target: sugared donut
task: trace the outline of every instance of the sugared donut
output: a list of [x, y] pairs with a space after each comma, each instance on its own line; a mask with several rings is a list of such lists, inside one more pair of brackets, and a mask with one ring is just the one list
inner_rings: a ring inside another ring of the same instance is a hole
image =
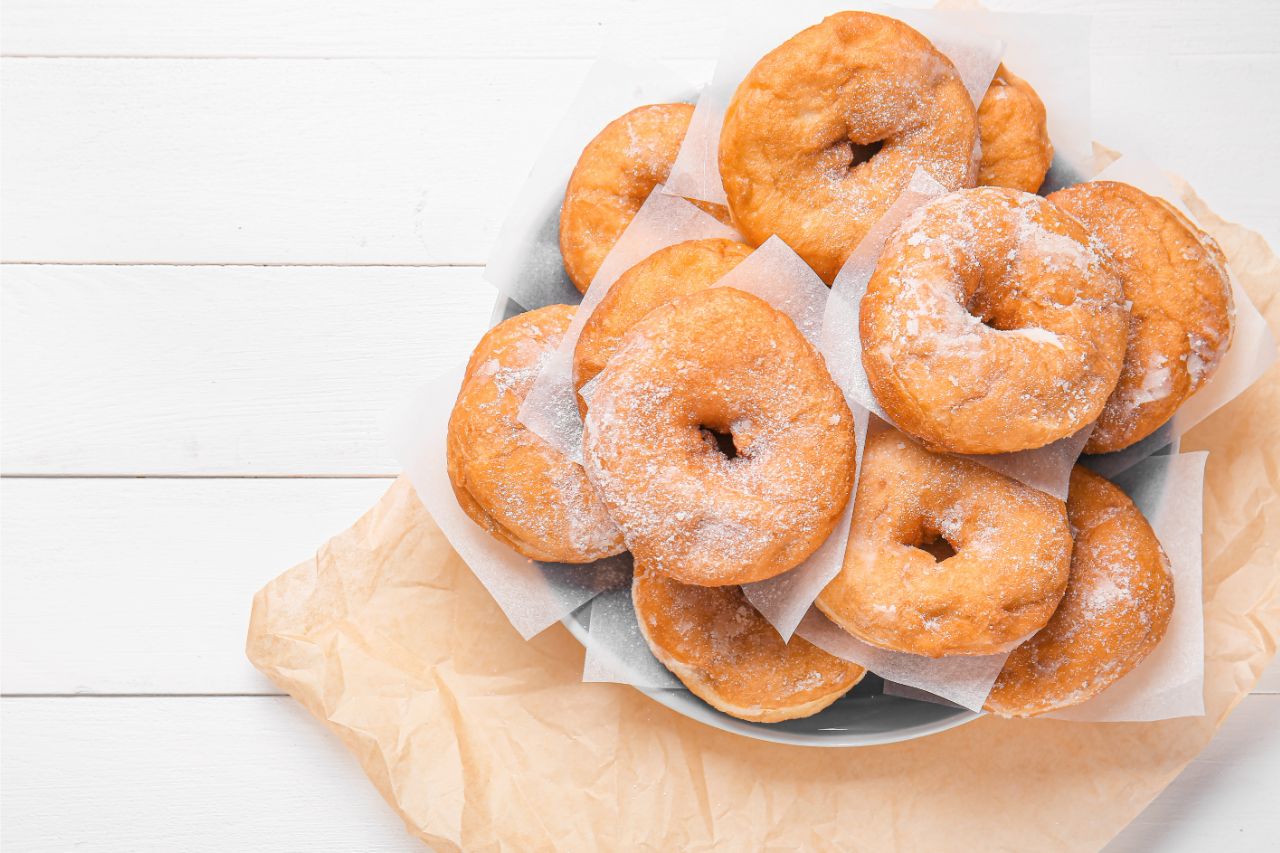
[[1076, 432], [1096, 419], [1119, 377], [1124, 355], [1126, 323], [1119, 280], [1080, 224], [1037, 195], [986, 186], [945, 195], [918, 208], [889, 238], [861, 304], [860, 325], [864, 367], [876, 398], [894, 422], [931, 449], [965, 453], [1001, 453], [1040, 447]]
[[1232, 340], [1234, 307], [1225, 258], [1215, 241], [1169, 204], [1125, 183], [1098, 180], [1051, 193], [1049, 200], [1082, 222], [1111, 252], [1130, 306], [1127, 349], [1118, 385], [1111, 395], [1085, 448], [1085, 453], [1101, 453], [1124, 449], [1156, 431], [1213, 373]]
[[986, 709], [1004, 716], [1032, 716], [1085, 702], [1129, 672], [1157, 646], [1169, 625], [1174, 603], [1174, 587], [1168, 559], [1146, 519], [1122, 491], [1105, 479], [1078, 466], [1073, 470], [1066, 509], [1076, 538], [1067, 589], [1056, 612], [1045, 627], [1011, 653], [987, 700]]
[[[633, 325], [597, 381], [584, 422], [584, 465], [620, 528], [639, 568], [658, 571], [682, 582], [713, 586], [745, 583], [775, 576], [799, 564], [824, 541], [837, 522], [850, 495], [855, 467], [855, 438], [851, 413], [821, 358], [788, 317], [759, 298], [729, 287], [713, 287], [667, 302]], [[720, 451], [715, 434], [731, 437], [731, 447]]]
[[1056, 608], [1067, 583], [1072, 545], [1063, 502], [970, 460], [931, 453], [895, 430], [883, 429], [868, 436], [855, 502], [850, 536], [841, 572], [817, 597], [818, 608], [849, 633], [876, 647], [927, 656], [991, 654], [1006, 651], [1045, 625]]
[[[973, 104], [954, 65], [921, 34], [900, 21], [867, 12], [841, 12], [801, 32], [761, 59], [740, 83], [727, 110], [718, 146], [720, 170], [734, 224], [754, 246], [776, 234], [797, 252], [828, 284], [864, 235], [905, 188], [918, 167], [949, 189], [975, 185], [977, 121]], [[880, 149], [866, 159], [869, 145]]]
[[[577, 391], [602, 370], [630, 327], [656, 307], [673, 299], [714, 285], [752, 252], [750, 247], [728, 239], [703, 239], [683, 242], [661, 249], [629, 269], [620, 276], [597, 306], [583, 327], [574, 352], [573, 370], [574, 386]], [[585, 412], [585, 403], [579, 398], [580, 411]]]
[[[568, 182], [559, 220], [560, 247], [566, 271], [579, 291], [585, 292], [602, 262], [656, 185], [667, 180], [695, 109], [690, 104], [674, 103], [640, 106], [610, 123], [585, 147]], [[728, 211], [721, 205], [690, 199], [696, 205], [727, 224], [729, 220]]]
[[517, 421], [519, 407], [533, 385], [543, 359], [554, 351], [571, 321], [575, 308], [567, 305], [553, 305], [510, 318], [487, 332], [473, 352], [449, 421], [447, 436], [447, 468], [455, 495], [468, 516], [490, 534], [531, 559], [555, 562], [585, 563], [624, 551], [622, 536], [581, 468]]
[[1044, 104], [1030, 84], [1010, 72], [1001, 63], [978, 109], [978, 125], [982, 148], [978, 177], [979, 186], [998, 186], [1034, 193], [1039, 189], [1052, 163], [1054, 150], [1048, 135]]
[[865, 668], [828, 654], [798, 636], [785, 643], [775, 629], [749, 603], [738, 586], [708, 587], [681, 584], [655, 571], [638, 570], [632, 583], [632, 597], [641, 632], [655, 656], [694, 694], [719, 710], [741, 719], [769, 723], [809, 716], [828, 706], [857, 684], [865, 674]]

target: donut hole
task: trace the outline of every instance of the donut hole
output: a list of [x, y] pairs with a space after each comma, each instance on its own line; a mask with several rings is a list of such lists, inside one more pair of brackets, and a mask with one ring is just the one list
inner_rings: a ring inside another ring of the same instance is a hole
[[739, 454], [732, 433], [718, 429], [713, 425], [702, 424], [698, 428], [705, 442], [716, 452], [731, 460], [738, 458]]
[[866, 144], [862, 144], [852, 141], [847, 142], [849, 160], [848, 169], [853, 170], [858, 166], [872, 159], [883, 147], [885, 140], [879, 140]]
[[964, 306], [967, 312], [985, 326], [994, 330], [1003, 331], [1014, 331], [1025, 326], [1011, 311], [1001, 310], [1001, 306], [987, 296], [982, 288], [978, 288], [970, 297]]
[[930, 555], [938, 564], [956, 555], [957, 551], [953, 546], [939, 531], [926, 527], [922, 531], [918, 541], [905, 543]]

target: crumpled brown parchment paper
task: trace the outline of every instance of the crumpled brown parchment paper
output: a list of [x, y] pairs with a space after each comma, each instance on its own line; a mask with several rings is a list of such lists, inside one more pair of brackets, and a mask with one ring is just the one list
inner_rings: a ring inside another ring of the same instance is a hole
[[[1187, 435], [1183, 450], [1210, 450], [1205, 487], [1206, 716], [1153, 723], [1075, 723], [1051, 720], [1009, 721], [989, 717], [915, 742], [835, 751], [767, 744], [720, 732], [679, 716], [626, 686], [580, 682], [583, 650], [561, 625], [525, 643], [449, 546], [403, 476], [355, 526], [324, 544], [314, 558], [274, 579], [255, 596], [247, 646], [251, 661], [339, 736], [410, 831], [438, 850], [973, 850], [1084, 850], [1100, 848], [1142, 810], [1202, 748], [1255, 682], [1275, 651], [1280, 625], [1280, 367]], [[1280, 328], [1280, 262], [1259, 235], [1219, 219], [1181, 182], [1187, 204], [1220, 242], [1241, 282], [1274, 329]]]

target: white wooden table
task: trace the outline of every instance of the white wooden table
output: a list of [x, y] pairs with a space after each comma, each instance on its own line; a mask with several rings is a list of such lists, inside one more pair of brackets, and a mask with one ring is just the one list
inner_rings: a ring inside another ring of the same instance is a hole
[[[720, 10], [680, 0], [601, 4], [580, 0], [431, 3], [406, 0], [7, 0], [2, 11], [3, 233], [3, 842], [6, 850], [412, 850], [416, 847], [334, 739], [248, 665], [242, 650], [251, 593], [373, 504], [396, 472], [374, 420], [403, 389], [462, 358], [483, 330], [494, 294], [479, 273], [504, 211], [596, 48], [603, 22], [621, 18], [630, 44], [697, 76], [709, 71]], [[1277, 164], [1280, 3], [1144, 0], [1100, 3], [992, 2], [999, 8], [1094, 12], [1093, 101], [1096, 137], [1185, 174], [1220, 214], [1250, 224], [1280, 246], [1280, 171]], [[1201, 758], [1112, 845], [1114, 850], [1273, 850], [1280, 841], [1280, 676], [1274, 668]]]

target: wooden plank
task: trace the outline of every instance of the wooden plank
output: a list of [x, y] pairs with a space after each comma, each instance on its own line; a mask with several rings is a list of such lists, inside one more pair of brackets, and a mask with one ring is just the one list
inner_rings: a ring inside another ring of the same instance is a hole
[[0, 65], [5, 79], [1, 100], [4, 260], [26, 262], [400, 264], [482, 264], [504, 215], [548, 135], [568, 106], [590, 64], [589, 60], [483, 59], [435, 60], [144, 60], [6, 59]]
[[[427, 3], [412, 0], [341, 0], [326, 3], [322, 10], [303, 0], [224, 0], [218, 3], [179, 0], [8, 0], [4, 9], [0, 51], [9, 56], [100, 56], [273, 57], [592, 56], [609, 30], [628, 47], [649, 49], [659, 43], [667, 56], [698, 56], [712, 53], [727, 10], [720, 4], [659, 0], [629, 6], [601, 4], [595, 0], [558, 0], [534, 4], [512, 0], [491, 0], [481, 16], [467, 0]], [[1163, 53], [1273, 53], [1280, 10], [1267, 0], [1234, 4], [1231, 15], [1205, 0], [1114, 0], [1102, 4], [1068, 0], [987, 0], [983, 5], [994, 10], [1052, 13], [1092, 13], [1096, 18], [1094, 45], [1102, 52], [1125, 53], [1151, 49]], [[899, 0], [899, 6], [932, 6], [932, 0]], [[1135, 32], [1144, 33], [1140, 43], [1132, 39]]]
[[[253, 697], [196, 699], [7, 699], [2, 702], [5, 749], [2, 794], [4, 847], [24, 851], [63, 851], [79, 846], [104, 853], [132, 850], [238, 851], [319, 850], [406, 851], [423, 849], [410, 840], [340, 745], [290, 699]], [[1251, 696], [1245, 700], [1209, 747], [1109, 848], [1110, 853], [1160, 851], [1171, 852], [1272, 850], [1280, 827], [1274, 805], [1274, 771], [1280, 758], [1280, 696]]]
[[3, 384], [3, 465], [5, 474], [228, 474], [387, 475], [399, 471], [383, 442], [377, 418], [407, 391], [465, 358], [484, 331], [495, 293], [475, 269], [92, 266], [7, 266], [0, 292], [0, 368]]
[[1109, 853], [1189, 853], [1275, 850], [1280, 834], [1280, 812], [1276, 808], [1276, 768], [1280, 766], [1280, 695], [1252, 695], [1245, 698], [1207, 747], [1161, 795], [1104, 849]]
[[99, 851], [175, 850], [216, 853], [227, 851], [334, 850], [406, 853], [423, 850], [364, 777], [355, 759], [296, 702], [282, 698], [159, 699], [4, 699], [2, 703], [4, 736], [2, 845], [6, 850], [35, 852], [80, 849]]
[[[6, 260], [69, 262], [467, 264], [482, 263], [516, 191], [588, 66], [587, 60], [465, 58], [401, 60], [166, 60], [4, 59], [2, 175]], [[1280, 55], [1172, 55], [1153, 52], [1094, 56], [1093, 76], [1095, 136], [1108, 144], [1143, 153], [1188, 177], [1222, 216], [1246, 222], [1280, 243], [1280, 213], [1268, 200], [1280, 192], [1280, 172], [1256, 168], [1272, 158], [1271, 142], [1280, 132], [1280, 113], [1256, 107], [1280, 72]], [[679, 66], [695, 77], [706, 62]]]
[[376, 502], [392, 481], [384, 479], [253, 479], [225, 480], [71, 479], [5, 479], [0, 482], [0, 537], [4, 544], [4, 596], [0, 603], [3, 673], [0, 688], [5, 694], [274, 693], [280, 692], [248, 663], [243, 651], [252, 594], [276, 575], [312, 555], [321, 544], [349, 526]]

